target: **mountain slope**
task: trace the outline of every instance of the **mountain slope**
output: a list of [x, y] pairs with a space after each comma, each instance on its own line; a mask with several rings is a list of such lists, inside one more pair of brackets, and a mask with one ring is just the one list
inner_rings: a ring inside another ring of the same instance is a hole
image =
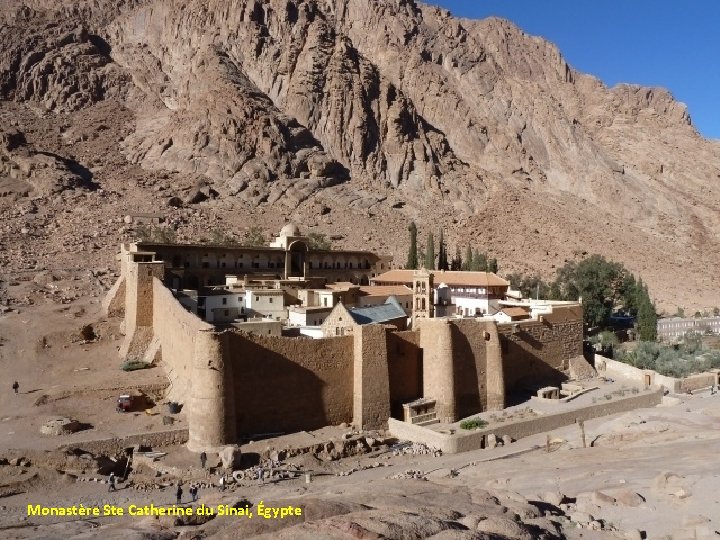
[[[45, 257], [57, 241], [84, 246], [73, 221], [66, 222], [68, 200], [85, 208], [86, 219], [107, 221], [133, 209], [152, 210], [162, 204], [181, 237], [196, 238], [217, 227], [236, 233], [254, 223], [274, 230], [291, 217], [312, 230], [344, 235], [347, 245], [393, 251], [399, 264], [405, 260], [407, 221], [416, 219], [423, 235], [445, 226], [452, 246], [470, 243], [491, 251], [505, 269], [550, 273], [554, 267], [596, 251], [623, 262], [648, 281], [664, 308], [720, 306], [707, 269], [718, 263], [720, 144], [698, 136], [684, 107], [665, 90], [622, 85], [612, 89], [569, 66], [555, 46], [500, 19], [473, 21], [454, 18], [447, 11], [406, 0], [190, 0], [64, 1], [49, 7], [39, 0], [11, 1], [0, 7], [0, 115], [25, 136], [25, 148], [4, 150], [0, 209], [8, 220], [1, 239], [10, 247], [0, 260], [9, 270], [58, 263]], [[134, 231], [114, 226], [98, 231], [96, 257], [108, 261], [114, 243]], [[46, 180], [56, 169], [67, 178], [67, 170], [87, 172], [76, 182]], [[43, 166], [38, 156], [49, 153], [65, 160], [66, 167]], [[30, 229], [34, 242], [17, 244], [20, 228]], [[38, 173], [47, 187], [42, 193], [31, 188]], [[22, 212], [29, 196], [37, 211]], [[50, 235], [43, 224], [56, 223]]]

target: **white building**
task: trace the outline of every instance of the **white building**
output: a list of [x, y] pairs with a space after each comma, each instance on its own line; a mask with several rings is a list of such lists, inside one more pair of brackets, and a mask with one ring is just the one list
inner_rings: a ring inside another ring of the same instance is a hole
[[205, 296], [198, 297], [198, 314], [210, 323], [229, 323], [247, 316], [245, 301], [245, 296], [241, 291], [235, 292], [223, 289], [209, 290]]
[[288, 308], [288, 325], [294, 327], [313, 327], [322, 325], [326, 318], [332, 310], [332, 307], [316, 306], [311, 307], [297, 306], [292, 306]]
[[[449, 316], [453, 315], [473, 317], [477, 316], [492, 315], [500, 309], [500, 301], [505, 300], [510, 283], [491, 272], [441, 271], [431, 270], [432, 280], [434, 287], [431, 297], [435, 306], [435, 316]], [[413, 277], [416, 270], [392, 270], [372, 279], [370, 284], [387, 286], [391, 285], [413, 287]]]
[[285, 321], [288, 317], [287, 306], [285, 302], [285, 292], [280, 289], [245, 289], [245, 308], [248, 315], [255, 317], [270, 318], [277, 321]]

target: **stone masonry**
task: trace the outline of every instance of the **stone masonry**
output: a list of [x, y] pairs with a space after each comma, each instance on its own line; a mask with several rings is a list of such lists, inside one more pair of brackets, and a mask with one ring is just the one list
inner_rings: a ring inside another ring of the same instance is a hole
[[353, 336], [313, 339], [249, 335], [236, 330], [220, 331], [186, 311], [163, 284], [162, 263], [133, 260], [133, 253], [126, 253], [127, 260], [122, 261], [124, 286], [113, 287], [114, 298], [106, 298], [105, 306], [117, 305], [119, 293], [125, 295], [124, 341], [120, 353], [126, 358], [142, 358], [148, 348], [163, 364], [171, 383], [168, 397], [185, 404], [189, 426], [188, 446], [192, 451], [210, 450], [238, 442], [242, 435], [297, 431], [346, 422], [364, 428], [380, 428], [386, 425], [392, 408], [412, 398], [422, 397], [435, 400], [439, 420], [451, 421], [486, 410], [503, 409], [506, 389], [526, 377], [561, 373], [569, 358], [582, 350], [582, 313], [571, 313], [562, 320], [499, 327], [494, 321], [467, 319], [421, 319], [413, 331], [397, 332], [394, 328], [381, 325], [360, 326]]

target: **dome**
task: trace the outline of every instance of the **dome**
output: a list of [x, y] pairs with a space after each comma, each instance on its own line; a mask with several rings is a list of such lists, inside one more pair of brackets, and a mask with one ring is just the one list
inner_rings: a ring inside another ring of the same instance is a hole
[[282, 236], [289, 237], [296, 236], [300, 236], [300, 231], [297, 225], [293, 223], [288, 223], [281, 229], [280, 234]]

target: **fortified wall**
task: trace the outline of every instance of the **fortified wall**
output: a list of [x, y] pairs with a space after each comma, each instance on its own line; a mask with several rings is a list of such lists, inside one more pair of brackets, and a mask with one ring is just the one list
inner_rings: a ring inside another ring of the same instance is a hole
[[535, 389], [543, 385], [556, 384], [566, 379], [570, 359], [583, 354], [583, 314], [582, 307], [578, 305], [556, 306], [551, 314], [541, 316], [538, 321], [504, 324], [498, 326], [503, 360], [503, 369], [505, 386], [508, 391], [528, 389]]
[[233, 330], [219, 330], [187, 311], [163, 284], [162, 263], [135, 260], [136, 254], [126, 253], [121, 278], [123, 285], [112, 289], [116, 297], [107, 299], [104, 305], [118, 306], [118, 295], [124, 293], [125, 339], [120, 351], [124, 358], [160, 360], [171, 382], [168, 399], [183, 403], [189, 424], [188, 446], [192, 451], [210, 450], [239, 442], [242, 437], [261, 434], [291, 432], [347, 422], [367, 429], [385, 427], [389, 417], [402, 418], [402, 405], [420, 398], [434, 400], [437, 419], [450, 422], [486, 410], [499, 410], [505, 406], [506, 387], [545, 372], [561, 375], [569, 358], [582, 352], [582, 312], [578, 321], [551, 321], [508, 326], [497, 326], [494, 322], [471, 319], [422, 319], [413, 331], [398, 331], [392, 326], [370, 325], [357, 327], [352, 335], [318, 339], [261, 336]]

